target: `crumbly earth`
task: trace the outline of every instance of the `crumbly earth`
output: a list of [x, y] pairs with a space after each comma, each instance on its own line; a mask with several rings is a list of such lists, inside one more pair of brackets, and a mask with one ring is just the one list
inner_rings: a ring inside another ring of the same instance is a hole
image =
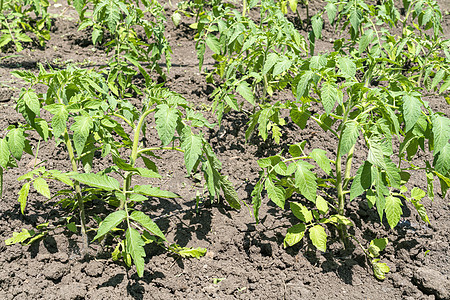
[[[289, 210], [282, 210], [265, 200], [260, 212], [261, 222], [256, 224], [250, 212], [245, 206], [239, 211], [229, 209], [226, 204], [201, 205], [199, 212], [195, 210], [196, 191], [202, 192], [201, 184], [185, 176], [183, 156], [164, 152], [158, 166], [164, 178], [156, 184], [183, 196], [175, 200], [154, 199], [145, 203], [143, 209], [154, 218], [169, 240], [183, 246], [208, 248], [207, 255], [199, 259], [179, 259], [169, 255], [160, 248], [149, 246], [143, 279], [138, 277], [134, 267], [129, 269], [122, 263], [112, 261], [109, 255], [111, 249], [103, 249], [95, 242], [91, 245], [92, 251], [99, 254], [86, 259], [80, 259], [81, 240], [79, 235], [63, 229], [56, 230], [37, 243], [28, 246], [0, 244], [0, 299], [257, 299], [450, 299], [450, 264], [449, 260], [450, 228], [450, 201], [436, 189], [436, 200], [424, 200], [431, 222], [429, 226], [421, 222], [413, 207], [404, 202], [404, 218], [394, 230], [390, 230], [386, 222], [380, 223], [376, 210], [368, 208], [364, 201], [356, 200], [348, 204], [347, 216], [356, 224], [351, 230], [364, 244], [376, 237], [388, 237], [390, 242], [381, 258], [392, 269], [384, 281], [375, 280], [361, 250], [346, 252], [333, 233], [330, 238], [328, 251], [324, 253], [315, 250], [306, 240], [295, 247], [282, 249], [283, 236], [294, 220]], [[19, 56], [0, 61], [0, 104], [2, 108], [0, 128], [5, 128], [21, 119], [14, 109], [14, 102], [23, 84], [9, 73], [14, 70], [37, 70], [37, 63], [48, 64], [58, 67], [70, 61], [84, 67], [98, 67], [104, 65], [107, 59], [103, 51], [92, 46], [89, 33], [77, 31], [76, 12], [64, 4], [51, 2], [51, 11], [55, 17], [52, 38], [43, 50], [35, 47], [26, 49]], [[221, 126], [205, 133], [223, 164], [223, 172], [234, 184], [242, 201], [251, 203], [250, 194], [258, 175], [257, 159], [286, 149], [289, 144], [306, 140], [310, 149], [321, 148], [333, 152], [338, 143], [312, 124], [303, 131], [293, 124], [284, 127], [281, 145], [264, 142], [256, 137], [246, 144], [244, 134], [248, 119], [244, 113], [232, 112], [225, 116]], [[185, 18], [178, 28], [167, 22], [167, 34], [173, 50], [171, 71], [166, 86], [182, 95], [200, 110], [210, 103], [208, 97], [213, 89], [199, 72], [193, 38], [194, 32], [188, 28], [190, 20]], [[32, 157], [25, 156], [18, 167], [7, 171], [4, 176], [4, 193], [0, 205], [0, 237], [2, 241], [24, 228], [31, 229], [38, 224], [48, 221], [55, 221], [63, 215], [61, 207], [31, 191], [25, 215], [21, 215], [17, 197], [20, 186], [16, 179], [30, 168]], [[68, 171], [70, 166], [63, 147], [41, 143], [40, 156], [46, 167]], [[441, 0], [440, 4], [444, 15], [444, 36], [450, 39], [450, 2]], [[442, 97], [429, 99], [433, 108], [450, 116], [450, 109]], [[324, 40], [319, 43], [317, 50], [324, 51], [331, 48], [334, 34], [326, 31]], [[412, 178], [411, 186], [426, 188], [425, 173]], [[93, 226], [92, 215], [106, 212], [89, 205], [87, 212]], [[355, 155], [356, 164], [361, 162], [367, 154], [360, 148]], [[205, 62], [206, 67], [212, 68], [214, 61], [209, 57]], [[318, 1], [311, 1], [311, 11], [317, 11]], [[168, 15], [174, 11], [168, 2], [166, 6]], [[215, 119], [205, 110], [212, 123]]]

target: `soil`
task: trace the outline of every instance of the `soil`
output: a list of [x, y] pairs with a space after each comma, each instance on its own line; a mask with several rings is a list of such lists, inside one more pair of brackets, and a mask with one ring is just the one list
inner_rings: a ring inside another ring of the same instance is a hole
[[[90, 246], [100, 254], [82, 260], [80, 256], [81, 237], [65, 229], [56, 230], [37, 243], [28, 246], [0, 244], [0, 299], [293, 299], [450, 299], [450, 263], [449, 259], [450, 229], [450, 201], [436, 189], [434, 201], [424, 200], [432, 225], [423, 224], [411, 204], [404, 203], [404, 215], [399, 225], [391, 231], [386, 222], [380, 223], [376, 210], [368, 208], [364, 201], [348, 202], [347, 215], [357, 225], [350, 230], [365, 244], [375, 237], [389, 237], [389, 244], [381, 258], [392, 269], [384, 281], [375, 280], [361, 250], [346, 252], [333, 234], [324, 254], [305, 241], [289, 249], [282, 249], [283, 237], [294, 220], [288, 209], [284, 211], [265, 200], [260, 213], [261, 220], [258, 225], [245, 205], [240, 211], [229, 209], [226, 204], [201, 205], [199, 211], [195, 211], [195, 195], [203, 189], [193, 178], [186, 178], [182, 155], [164, 152], [158, 166], [164, 178], [158, 183], [166, 189], [177, 193], [183, 197], [175, 200], [154, 199], [145, 204], [146, 211], [166, 234], [168, 240], [183, 246], [208, 248], [207, 255], [199, 259], [179, 259], [156, 247], [148, 247], [144, 278], [138, 278], [134, 267], [129, 269], [120, 262], [113, 262], [108, 254], [104, 254], [96, 242]], [[51, 4], [50, 10], [55, 16], [51, 39], [44, 48], [30, 47], [21, 52], [20, 56], [0, 60], [0, 103], [3, 112], [0, 121], [0, 129], [16, 122], [19, 117], [13, 106], [23, 84], [9, 73], [15, 70], [37, 70], [38, 63], [59, 67], [70, 61], [84, 67], [97, 67], [105, 64], [106, 57], [103, 51], [92, 46], [89, 33], [77, 31], [77, 13], [59, 1]], [[244, 133], [248, 119], [244, 113], [232, 112], [225, 115], [221, 127], [217, 126], [206, 134], [224, 167], [223, 172], [234, 184], [241, 199], [249, 204], [251, 200], [250, 194], [258, 176], [257, 159], [283, 150], [291, 143], [307, 140], [309, 149], [318, 148], [334, 151], [337, 145], [335, 140], [310, 124], [304, 131], [291, 123], [283, 128], [283, 142], [279, 145], [253, 138], [249, 143], [245, 143]], [[188, 28], [190, 20], [184, 18], [178, 29], [167, 21], [167, 34], [173, 51], [172, 66], [165, 86], [179, 93], [201, 110], [208, 103], [213, 87], [205, 82], [204, 75], [199, 72], [193, 38], [194, 32]], [[21, 215], [17, 197], [20, 186], [16, 179], [30, 169], [32, 157], [25, 154], [18, 168], [8, 170], [4, 175], [4, 191], [0, 206], [0, 237], [2, 241], [25, 228], [30, 229], [43, 222], [56, 220], [64, 213], [61, 207], [32, 191], [25, 215]], [[71, 168], [61, 145], [43, 144], [40, 149], [46, 167], [67, 171]], [[429, 99], [433, 108], [450, 116], [450, 110], [442, 96]], [[331, 48], [334, 35], [326, 31], [325, 38], [316, 46], [318, 52]], [[410, 187], [417, 186], [426, 189], [425, 174], [413, 177]], [[443, 15], [444, 36], [449, 39], [450, 17], [448, 13]], [[355, 155], [355, 162], [361, 162], [367, 154], [360, 148]], [[450, 3], [445, 0], [439, 1], [443, 13], [450, 11]], [[207, 54], [204, 66], [211, 68], [214, 62]], [[311, 1], [311, 14], [322, 4]], [[88, 207], [88, 217], [98, 212], [92, 207]], [[169, 17], [173, 10], [167, 2], [166, 6]]]

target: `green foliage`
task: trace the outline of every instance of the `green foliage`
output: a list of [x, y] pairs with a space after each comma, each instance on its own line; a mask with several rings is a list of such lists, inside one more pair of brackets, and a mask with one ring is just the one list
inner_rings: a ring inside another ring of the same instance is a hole
[[202, 248], [196, 248], [182, 247], [177, 244], [173, 244], [169, 246], [168, 250], [173, 253], [183, 258], [196, 258], [198, 259], [206, 254], [207, 250], [208, 249]]
[[[206, 46], [213, 51], [213, 57], [216, 61], [215, 70], [207, 75], [207, 80], [212, 82], [216, 78], [217, 89], [211, 94], [214, 98], [213, 107], [220, 122], [224, 113], [231, 109], [238, 110], [244, 104], [238, 100], [240, 96], [257, 109], [255, 113], [250, 115], [250, 128], [254, 128], [259, 123], [258, 132], [265, 141], [270, 133], [277, 143], [280, 139], [280, 126], [284, 126], [284, 121], [279, 115], [280, 109], [284, 107], [282, 103], [270, 103], [271, 97], [275, 91], [284, 89], [293, 81], [301, 66], [302, 59], [306, 54], [306, 43], [304, 39], [295, 28], [293, 24], [288, 21], [274, 1], [261, 1], [259, 7], [260, 15], [257, 21], [241, 13], [232, 5], [228, 3], [219, 3], [213, 6], [211, 11], [207, 11], [200, 15], [196, 27], [198, 31], [196, 47], [201, 69], [202, 69]], [[250, 1], [248, 8], [252, 9], [256, 7], [259, 1]]]
[[[226, 201], [234, 208], [240, 208], [240, 201], [230, 181], [220, 173], [221, 164], [202, 134], [203, 127], [213, 127], [201, 114], [190, 109], [187, 101], [179, 95], [152, 83], [146, 86], [141, 104], [132, 99], [118, 97], [110, 87], [107, 77], [95, 70], [83, 70], [70, 66], [63, 70], [45, 70], [42, 66], [37, 76], [30, 72], [16, 71], [12, 74], [30, 83], [28, 89], [23, 89], [17, 103], [17, 109], [28, 123], [9, 128], [0, 143], [0, 160], [2, 168], [14, 167], [21, 158], [24, 151], [38, 158], [39, 152], [33, 153], [28, 135], [35, 131], [43, 141], [54, 140], [65, 145], [73, 172], [64, 173], [35, 165], [32, 170], [18, 178], [24, 182], [18, 197], [23, 214], [26, 207], [28, 195], [31, 187], [48, 199], [63, 196], [59, 203], [79, 211], [82, 234], [87, 232], [84, 205], [89, 205], [92, 199], [104, 200], [105, 205], [112, 206], [115, 210], [101, 220], [93, 241], [103, 239], [107, 235], [114, 235], [119, 242], [113, 253], [113, 259], [122, 258], [128, 266], [135, 265], [139, 276], [143, 276], [144, 269], [145, 245], [154, 241], [161, 244], [167, 241], [163, 233], [147, 214], [137, 208], [136, 204], [152, 197], [177, 198], [178, 194], [150, 185], [133, 185], [132, 178], [138, 176], [162, 179], [154, 160], [160, 158], [154, 152], [161, 151], [175, 151], [183, 154], [188, 175], [202, 171], [212, 200], [219, 197], [221, 191]], [[147, 147], [141, 143], [142, 138], [147, 136], [147, 121], [154, 121], [161, 141], [161, 146]], [[198, 257], [204, 254], [203, 249], [190, 249], [171, 246], [170, 250], [183, 257]], [[47, 180], [57, 180], [74, 189], [52, 195]], [[95, 153], [111, 158], [112, 165], [97, 166], [102, 170], [94, 173]], [[35, 234], [27, 232], [14, 235], [7, 243], [23, 242]], [[51, 122], [39, 118], [42, 108], [51, 114]], [[33, 87], [38, 84], [48, 87], [47, 93], [36, 93]], [[72, 222], [67, 225], [68, 230], [77, 231]]]
[[[103, 43], [107, 53], [113, 53], [108, 64], [110, 68], [108, 83], [116, 83], [123, 91], [131, 87], [130, 79], [137, 74], [136, 68], [143, 75], [148, 85], [150, 79], [148, 71], [144, 66], [149, 64], [148, 69], [157, 71], [162, 76], [166, 75], [158, 63], [164, 58], [168, 71], [170, 68], [171, 48], [164, 34], [166, 17], [162, 6], [155, 0], [134, 1], [130, 0], [73, 0], [73, 4], [79, 15], [80, 20], [79, 31], [88, 28], [92, 28], [92, 41], [94, 45]], [[110, 88], [117, 94], [116, 89]], [[143, 30], [144, 36], [139, 34]]]
[[[323, 130], [322, 134], [338, 145], [323, 149], [309, 149], [307, 141], [297, 141], [288, 147], [288, 152], [259, 159], [260, 176], [251, 195], [255, 219], [259, 222], [259, 211], [265, 196], [283, 210], [287, 204], [297, 221], [287, 230], [283, 245], [288, 248], [305, 240], [320, 251], [326, 252], [330, 232], [336, 230], [345, 247], [349, 249], [350, 237], [362, 248], [376, 278], [383, 281], [390, 268], [378, 258], [389, 242], [385, 238], [373, 239], [367, 248], [346, 230], [354, 223], [345, 216], [348, 201], [365, 201], [392, 230], [403, 216], [404, 201], [412, 204], [423, 221], [430, 223], [422, 198], [433, 198], [435, 181], [439, 181], [443, 198], [450, 187], [450, 120], [443, 114], [432, 110], [425, 97], [429, 95], [446, 95], [450, 87], [450, 41], [442, 41], [441, 12], [435, 0], [403, 0], [403, 15], [390, 0], [369, 4], [362, 0], [348, 1], [327, 0], [325, 9], [309, 17], [308, 1], [300, 1], [306, 8], [306, 27], [301, 16], [299, 1], [245, 0], [241, 11], [228, 1], [181, 1], [172, 19], [177, 27], [183, 16], [195, 17], [196, 47], [201, 71], [207, 47], [211, 50], [215, 64], [213, 70], [207, 70], [206, 82], [215, 84], [212, 108], [220, 122], [224, 114], [232, 110], [243, 110], [249, 118], [245, 135], [248, 141], [255, 131], [264, 140], [270, 138], [279, 144], [282, 139], [282, 128], [289, 119], [302, 130], [314, 122]], [[39, 72], [13, 71], [14, 75], [28, 83], [17, 100], [16, 108], [26, 122], [8, 126], [0, 140], [0, 181], [2, 185], [4, 170], [17, 166], [25, 152], [35, 158], [32, 170], [17, 179], [24, 183], [18, 193], [21, 212], [25, 213], [30, 192], [34, 189], [46, 199], [56, 199], [63, 207], [79, 213], [78, 227], [69, 215], [60, 225], [46, 223], [37, 226], [36, 231], [24, 229], [5, 241], [8, 245], [16, 243], [29, 244], [62, 225], [74, 233], [80, 228], [87, 248], [85, 205], [92, 205], [94, 198], [112, 210], [103, 218], [95, 217], [99, 227], [93, 241], [100, 241], [111, 235], [117, 243], [112, 254], [113, 260], [122, 259], [127, 266], [135, 265], [138, 276], [143, 276], [145, 268], [145, 247], [153, 242], [178, 256], [199, 258], [207, 252], [202, 248], [188, 248], [169, 243], [161, 230], [139, 204], [151, 198], [178, 198], [179, 194], [148, 184], [135, 184], [134, 178], [161, 178], [157, 165], [158, 151], [175, 151], [182, 155], [188, 176], [196, 176], [201, 172], [212, 202], [221, 195], [232, 208], [239, 209], [242, 205], [230, 180], [220, 173], [222, 166], [202, 132], [213, 127], [202, 114], [192, 109], [186, 99], [153, 82], [149, 72], [155, 71], [164, 79], [165, 73], [159, 64], [163, 58], [169, 70], [171, 49], [164, 35], [166, 17], [162, 6], [155, 0], [74, 0], [73, 4], [80, 17], [80, 30], [91, 28], [93, 44], [103, 44], [110, 59], [103, 70], [84, 70], [70, 66], [62, 70], [47, 70], [40, 66]], [[0, 47], [14, 46], [20, 52], [23, 42], [32, 42], [28, 32], [33, 32], [42, 46], [48, 38], [49, 19], [46, 11], [48, 1], [17, 3], [2, 2]], [[65, 173], [38, 165], [39, 143], [52, 141], [65, 146], [72, 171]], [[332, 52], [315, 54], [315, 45], [328, 21], [338, 33], [349, 32], [351, 38], [336, 38]], [[427, 177], [427, 190], [408, 188], [409, 178], [422, 171]], [[311, 28], [306, 39], [286, 17], [289, 8], [295, 12], [302, 28]], [[148, 122], [156, 129], [160, 145], [150, 147], [146, 145]], [[69, 186], [55, 193], [48, 188], [52, 179]], [[354, 149], [368, 154], [357, 167], [353, 163]], [[133, 85], [133, 79], [140, 74], [145, 79], [145, 87]], [[432, 158], [419, 166], [413, 164], [419, 155]], [[96, 165], [98, 155], [113, 162], [109, 165]], [[292, 95], [275, 102], [274, 95], [280, 91]], [[39, 17], [36, 22], [28, 16], [32, 12]], [[391, 28], [402, 28], [399, 34], [393, 34]], [[46, 88], [45, 93], [38, 92], [37, 86]], [[43, 109], [50, 119], [42, 118]], [[31, 134], [39, 139], [37, 146]]]
[[34, 42], [43, 47], [50, 38], [50, 33], [51, 19], [47, 11], [49, 4], [48, 0], [32, 1], [34, 0], [2, 0], [0, 8], [0, 49], [5, 50], [14, 47], [17, 52], [23, 51], [23, 43], [30, 43]]
[[[312, 35], [310, 34], [310, 57], [298, 56], [287, 63], [288, 54], [282, 46], [265, 57], [262, 69], [253, 69], [252, 77], [258, 78], [270, 73], [275, 76], [287, 70], [291, 79], [278, 88], [290, 90], [297, 99], [276, 102], [270, 107], [264, 107], [251, 116], [246, 136], [258, 129], [263, 139], [268, 137], [267, 130], [280, 112], [287, 109], [293, 123], [304, 129], [308, 121], [317, 123], [329, 137], [338, 142], [336, 152], [319, 149], [305, 150], [305, 142], [289, 146], [289, 154], [259, 159], [258, 163], [263, 170], [252, 194], [255, 217], [257, 221], [263, 198], [261, 192], [266, 189], [269, 200], [283, 209], [287, 200], [293, 214], [301, 222], [288, 229], [284, 243], [285, 248], [301, 241], [307, 232], [312, 244], [321, 251], [325, 251], [328, 231], [335, 227], [345, 247], [349, 247], [347, 227], [353, 223], [344, 217], [347, 200], [367, 201], [370, 208], [375, 206], [381, 222], [385, 219], [392, 229], [397, 225], [403, 213], [402, 200], [412, 203], [423, 221], [429, 222], [425, 207], [419, 202], [427, 193], [417, 188], [412, 189], [410, 197], [406, 185], [410, 177], [422, 170], [426, 171], [429, 197], [433, 197], [433, 182], [439, 178], [443, 197], [449, 188], [449, 159], [450, 120], [441, 113], [433, 111], [423, 97], [431, 92], [443, 93], [450, 87], [446, 85], [449, 58], [447, 41], [442, 41], [439, 34], [442, 30], [440, 23], [441, 15], [435, 1], [404, 1], [406, 16], [403, 20], [391, 1], [384, 1], [376, 5], [369, 5], [361, 0], [348, 2], [329, 1], [324, 10], [312, 18]], [[322, 22], [316, 20], [326, 14], [336, 28], [350, 31], [350, 39], [336, 39], [333, 52], [313, 55], [314, 39], [320, 38]], [[367, 156], [353, 177], [353, 154], [355, 147], [367, 150]], [[425, 163], [425, 167], [418, 167], [412, 163], [418, 152], [431, 150], [433, 159]], [[383, 279], [389, 268], [375, 259], [371, 261], [376, 278]], [[249, 22], [236, 15], [233, 28], [245, 28]], [[404, 27], [400, 36], [392, 34], [388, 31], [399, 23]], [[252, 48], [264, 47], [266, 42], [254, 39]], [[229, 55], [228, 46], [222, 46], [221, 55]], [[289, 200], [296, 193], [299, 203]], [[264, 11], [264, 5], [271, 1], [262, 1], [260, 10]], [[394, 146], [395, 139], [401, 142], [399, 147]], [[412, 26], [408, 25], [408, 16], [412, 18]], [[278, 62], [282, 71], [275, 72]], [[225, 40], [219, 30], [219, 41]], [[235, 61], [225, 60], [230, 66]], [[251, 53], [251, 49], [241, 55]]]

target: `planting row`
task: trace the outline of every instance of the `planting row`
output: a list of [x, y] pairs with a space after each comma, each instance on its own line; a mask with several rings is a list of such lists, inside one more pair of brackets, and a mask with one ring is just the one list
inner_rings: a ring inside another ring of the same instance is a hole
[[[345, 216], [348, 201], [366, 201], [392, 229], [399, 223], [405, 202], [411, 202], [424, 222], [430, 223], [422, 200], [425, 196], [434, 199], [434, 183], [439, 182], [443, 199], [450, 186], [450, 121], [443, 113], [434, 111], [424, 99], [425, 95], [438, 94], [448, 101], [447, 91], [450, 87], [450, 41], [441, 39], [441, 12], [435, 1], [404, 1], [401, 10], [388, 0], [371, 6], [361, 0], [348, 2], [328, 0], [324, 9], [310, 18], [306, 1], [306, 19], [302, 19], [298, 1], [243, 1], [243, 8], [220, 1], [181, 1], [171, 19], [178, 26], [184, 13], [197, 33], [194, 38], [201, 70], [208, 47], [216, 63], [206, 76], [206, 81], [215, 85], [211, 109], [220, 125], [223, 115], [232, 110], [244, 111], [249, 119], [245, 134], [247, 141], [253, 134], [281, 143], [283, 125], [293, 121], [301, 131], [313, 121], [338, 141], [337, 151], [329, 152], [323, 149], [306, 150], [306, 140], [290, 145], [289, 151], [258, 160], [261, 171], [252, 193], [252, 206], [256, 223], [265, 196], [282, 209], [290, 198], [289, 207], [298, 222], [289, 228], [284, 240], [284, 248], [296, 245], [307, 235], [318, 250], [327, 251], [327, 232], [336, 230], [345, 247], [361, 246], [377, 278], [384, 279], [389, 267], [377, 258], [388, 243], [386, 237], [363, 242], [347, 231], [354, 223]], [[101, 44], [109, 55], [107, 66], [99, 70], [86, 70], [71, 66], [59, 71], [40, 66], [38, 72], [14, 71], [14, 75], [27, 82], [17, 101], [17, 109], [26, 123], [9, 126], [0, 142], [0, 171], [17, 166], [24, 152], [38, 159], [40, 142], [52, 140], [64, 144], [73, 171], [48, 170], [36, 162], [32, 171], [19, 178], [24, 184], [18, 193], [21, 211], [25, 212], [30, 187], [48, 199], [56, 199], [65, 208], [78, 211], [84, 251], [88, 249], [85, 207], [97, 198], [114, 211], [98, 222], [97, 233], [91, 242], [104, 239], [109, 235], [118, 237], [112, 259], [123, 259], [128, 266], [135, 264], [139, 277], [144, 273], [145, 244], [155, 243], [184, 257], [200, 257], [207, 249], [190, 249], [169, 243], [157, 225], [140, 209], [139, 203], [151, 197], [176, 198], [177, 194], [149, 185], [133, 185], [133, 177], [161, 178], [156, 163], [159, 150], [183, 152], [187, 176], [201, 171], [212, 202], [222, 196], [232, 208], [240, 209], [242, 203], [231, 183], [221, 172], [221, 163], [201, 131], [214, 128], [201, 113], [191, 108], [188, 100], [153, 82], [151, 76], [154, 71], [164, 80], [166, 71], [160, 66], [162, 60], [169, 71], [171, 49], [164, 35], [165, 10], [157, 1], [107, 1], [73, 2], [80, 19], [79, 30], [91, 30], [93, 44]], [[22, 43], [34, 41], [27, 35], [33, 21], [40, 26], [51, 26], [51, 19], [46, 12], [48, 3], [2, 2], [3, 12], [12, 12], [21, 18], [13, 19], [2, 13], [0, 47], [22, 49]], [[53, 225], [45, 222], [36, 229], [15, 233], [6, 243], [32, 243], [49, 233]], [[333, 50], [317, 54], [315, 48], [325, 26], [342, 35], [334, 41]], [[161, 145], [151, 147], [146, 145], [148, 119], [154, 122]], [[427, 191], [408, 185], [409, 178], [423, 173], [427, 182]], [[366, 149], [367, 155], [362, 164], [355, 166], [352, 158], [356, 147]], [[99, 171], [95, 153], [112, 158], [113, 164]], [[56, 180], [69, 187], [52, 194], [47, 180]], [[417, 166], [415, 159], [420, 152], [432, 153], [432, 159]], [[293, 100], [274, 100], [277, 91], [290, 91]], [[41, 29], [34, 37], [43, 45], [50, 36]], [[68, 218], [65, 227], [78, 233], [78, 226]], [[137, 85], [133, 79], [143, 76], [145, 83]], [[46, 86], [45, 93], [37, 93], [37, 86]], [[33, 144], [31, 137], [38, 137], [38, 144]], [[394, 28], [401, 28], [401, 33], [393, 34]], [[303, 37], [298, 28], [309, 33]], [[30, 17], [31, 12], [38, 16], [37, 20]]]

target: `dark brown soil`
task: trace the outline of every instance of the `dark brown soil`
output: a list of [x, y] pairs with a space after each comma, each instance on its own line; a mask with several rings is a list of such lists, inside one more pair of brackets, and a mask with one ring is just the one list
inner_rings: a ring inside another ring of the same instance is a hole
[[[351, 231], [365, 243], [376, 237], [388, 237], [390, 242], [382, 257], [391, 269], [384, 282], [374, 279], [361, 251], [345, 252], [337, 239], [332, 236], [327, 253], [318, 252], [307, 241], [288, 249], [282, 247], [283, 237], [294, 220], [288, 210], [283, 211], [265, 200], [260, 213], [261, 222], [257, 225], [248, 209], [230, 210], [225, 204], [203, 205], [195, 212], [195, 193], [204, 189], [186, 175], [182, 156], [165, 152], [158, 166], [164, 178], [159, 184], [166, 189], [180, 194], [182, 198], [175, 200], [154, 200], [146, 205], [147, 213], [154, 218], [169, 240], [183, 246], [208, 248], [206, 256], [199, 259], [177, 259], [158, 248], [148, 248], [144, 278], [138, 277], [134, 268], [128, 269], [123, 264], [114, 262], [106, 254], [81, 261], [79, 252], [81, 243], [80, 236], [61, 229], [51, 233], [39, 243], [28, 246], [0, 244], [0, 299], [297, 299], [450, 299], [450, 263], [449, 259], [450, 229], [450, 200], [444, 199], [437, 188], [435, 201], [424, 200], [432, 224], [428, 226], [420, 221], [413, 207], [405, 203], [404, 217], [399, 225], [392, 231], [386, 223], [381, 224], [375, 210], [356, 200], [348, 204], [348, 216], [357, 225]], [[77, 31], [77, 14], [72, 8], [56, 7], [52, 1], [51, 10], [56, 16], [52, 38], [44, 49], [30, 48], [21, 52], [20, 56], [0, 61], [0, 104], [2, 108], [1, 129], [18, 121], [19, 116], [14, 109], [14, 98], [18, 96], [22, 83], [9, 74], [14, 70], [37, 70], [37, 63], [50, 64], [56, 67], [72, 62], [84, 67], [96, 67], [106, 63], [105, 53], [91, 45], [89, 34]], [[310, 148], [336, 149], [337, 142], [311, 125], [303, 131], [294, 125], [284, 127], [282, 145], [264, 143], [256, 138], [245, 144], [244, 133], [248, 119], [244, 113], [232, 112], [225, 116], [222, 125], [206, 133], [224, 167], [223, 172], [234, 183], [240, 197], [247, 203], [251, 202], [250, 193], [257, 180], [259, 168], [256, 162], [258, 158], [277, 153], [291, 143], [307, 140]], [[182, 95], [199, 109], [210, 103], [208, 97], [213, 88], [205, 82], [204, 76], [199, 72], [192, 32], [188, 29], [189, 19], [175, 29], [169, 20], [167, 34], [173, 50], [172, 67], [166, 86]], [[21, 215], [17, 197], [20, 186], [16, 179], [28, 170], [32, 157], [26, 155], [18, 168], [8, 170], [4, 177], [4, 194], [0, 206], [0, 239], [4, 240], [23, 228], [32, 229], [36, 224], [56, 219], [62, 215], [62, 209], [34, 192], [30, 196], [25, 216]], [[45, 167], [68, 171], [70, 166], [62, 148], [53, 144], [41, 145], [40, 156], [46, 158]], [[432, 107], [450, 116], [450, 110], [443, 97], [429, 99]], [[316, 48], [318, 52], [331, 48], [333, 35], [328, 33]], [[411, 186], [426, 188], [425, 174], [412, 178]], [[444, 15], [444, 36], [449, 39], [450, 17], [448, 13]], [[450, 11], [450, 2], [441, 0], [440, 4], [443, 12]], [[366, 155], [361, 149], [356, 154], [355, 161], [362, 161]], [[206, 67], [212, 67], [213, 60], [209, 57], [205, 62]], [[93, 243], [92, 250], [100, 250], [99, 245]], [[168, 15], [174, 10], [166, 3]], [[88, 215], [92, 216], [94, 209], [89, 206]]]

